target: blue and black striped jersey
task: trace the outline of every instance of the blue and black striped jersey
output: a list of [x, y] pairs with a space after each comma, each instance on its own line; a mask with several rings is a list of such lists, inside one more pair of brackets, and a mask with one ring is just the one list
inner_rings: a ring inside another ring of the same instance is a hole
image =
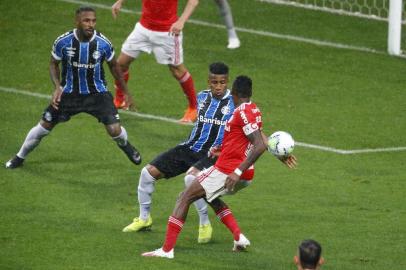
[[204, 90], [198, 94], [197, 98], [198, 100], [198, 116], [193, 129], [188, 140], [182, 144], [190, 146], [190, 149], [196, 152], [203, 151], [208, 151], [212, 145], [213, 146], [222, 144], [222, 139], [223, 139], [225, 123], [231, 117], [234, 110], [234, 105], [232, 96], [229, 89], [221, 100], [214, 98], [210, 90]]
[[95, 31], [93, 37], [87, 42], [80, 42], [76, 35], [76, 29], [75, 29], [58, 37], [54, 42], [51, 53], [54, 59], [62, 61], [62, 77], [61, 84], [64, 93], [89, 94], [108, 91], [105, 79], [103, 65], [103, 60], [110, 61], [114, 58], [114, 50], [110, 41], [99, 32]]

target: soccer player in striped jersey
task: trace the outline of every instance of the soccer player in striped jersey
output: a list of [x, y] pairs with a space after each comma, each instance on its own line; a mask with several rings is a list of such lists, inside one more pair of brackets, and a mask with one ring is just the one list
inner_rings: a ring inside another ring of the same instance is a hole
[[[211, 166], [216, 161], [212, 157], [208, 157], [208, 151], [213, 147], [221, 145], [226, 121], [230, 118], [234, 109], [234, 105], [232, 97], [227, 87], [229, 69], [224, 63], [218, 62], [210, 64], [209, 69], [208, 84], [210, 89], [202, 91], [198, 95], [198, 116], [193, 128], [188, 139], [175, 147], [157, 156], [154, 160], [144, 167], [141, 171], [138, 187], [139, 217], [134, 218], [133, 222], [122, 230], [128, 232], [144, 230], [150, 228], [152, 224], [151, 211], [152, 195], [155, 183], [162, 178], [171, 178], [186, 172], [185, 181], [186, 186], [192, 183], [198, 173], [202, 170]], [[198, 243], [206, 243], [210, 241], [212, 230], [207, 212], [207, 206], [204, 199], [196, 201], [195, 205], [198, 211], [200, 220]]]
[[[196, 93], [193, 80], [191, 75], [186, 67], [183, 63], [183, 48], [182, 44], [183, 36], [182, 31], [185, 23], [191, 15], [198, 4], [198, 0], [187, 0], [186, 5], [180, 17], [177, 16], [177, 12], [178, 0], [142, 0], [142, 8], [140, 21], [136, 24], [134, 29], [123, 43], [121, 52], [118, 61], [123, 71], [125, 80], [129, 80], [129, 67], [132, 61], [138, 57], [143, 52], [154, 53], [157, 63], [167, 65], [174, 78], [178, 81], [182, 89], [188, 100], [189, 104], [181, 121], [186, 123], [195, 121], [197, 114]], [[126, 108], [131, 104], [127, 104], [123, 98], [121, 89], [119, 84], [115, 84], [116, 92], [114, 101], [117, 108]], [[112, 13], [114, 18], [116, 18], [121, 8], [122, 4], [125, 0], [117, 0], [112, 7]]]
[[[226, 124], [224, 138], [221, 152], [215, 164], [209, 168], [202, 171], [199, 175], [186, 189], [180, 196], [177, 201], [176, 205], [168, 221], [166, 236], [163, 247], [154, 251], [143, 253], [142, 256], [155, 257], [174, 258], [174, 249], [177, 238], [185, 222], [190, 204], [197, 200], [205, 198], [221, 221], [232, 233], [234, 240], [233, 252], [243, 250], [250, 245], [250, 241], [242, 234], [237, 222], [228, 206], [219, 198], [222, 195], [233, 194], [243, 188], [247, 187], [252, 181], [254, 174], [254, 163], [262, 154], [267, 148], [266, 144], [267, 139], [262, 130], [261, 112], [255, 103], [251, 102], [252, 90], [252, 82], [250, 78], [246, 76], [238, 76], [233, 84], [232, 91], [235, 107], [236, 107], [233, 114]], [[288, 167], [293, 168], [296, 164], [296, 159], [293, 155], [281, 159]]]
[[[54, 43], [51, 53], [50, 68], [51, 79], [55, 88], [50, 105], [45, 110], [39, 123], [30, 130], [19, 152], [10, 160], [6, 164], [6, 168], [14, 169], [21, 166], [27, 156], [40, 142], [42, 138], [49, 134], [58, 123], [67, 121], [76, 114], [84, 112], [93, 116], [105, 125], [106, 131], [116, 142], [119, 148], [126, 154], [130, 161], [138, 165], [141, 161], [140, 153], [130, 143], [127, 138], [127, 132], [120, 124], [119, 115], [113, 103], [112, 95], [108, 91], [104, 75], [103, 62], [106, 61], [113, 76], [120, 84], [124, 91], [126, 100], [131, 102], [131, 98], [119, 67], [115, 59], [113, 46], [108, 39], [95, 29], [96, 21], [96, 11], [90, 7], [82, 7], [76, 10], [75, 19], [76, 28], [58, 37]], [[62, 65], [62, 72], [59, 70]]]

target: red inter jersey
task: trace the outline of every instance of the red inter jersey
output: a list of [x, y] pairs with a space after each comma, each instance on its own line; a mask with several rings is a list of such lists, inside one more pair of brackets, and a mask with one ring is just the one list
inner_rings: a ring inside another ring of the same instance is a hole
[[[257, 130], [262, 129], [261, 113], [256, 104], [251, 102], [242, 104], [237, 108], [236, 108], [232, 116], [226, 124], [225, 131], [221, 153], [215, 165], [220, 171], [226, 174], [229, 174], [235, 170], [247, 156], [253, 146], [250, 142], [247, 136]], [[240, 178], [248, 180], [253, 177], [253, 167], [246, 170]]]
[[153, 31], [168, 32], [172, 24], [177, 21], [178, 17], [177, 16], [177, 12], [178, 0], [142, 0], [142, 13], [140, 21], [141, 25], [148, 29]]

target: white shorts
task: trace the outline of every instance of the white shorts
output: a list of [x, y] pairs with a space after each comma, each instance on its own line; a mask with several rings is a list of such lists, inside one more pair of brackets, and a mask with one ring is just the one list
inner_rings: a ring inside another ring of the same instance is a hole
[[149, 54], [153, 52], [158, 63], [163, 64], [169, 64], [177, 66], [183, 63], [183, 49], [182, 44], [183, 36], [181, 32], [178, 36], [170, 35], [169, 32], [164, 32], [152, 31], [144, 27], [140, 23], [136, 23], [134, 30], [129, 35], [122, 46], [121, 52], [134, 58], [137, 58], [141, 52], [145, 52]]
[[198, 175], [197, 179], [202, 186], [206, 192], [206, 198], [208, 202], [212, 202], [215, 199], [221, 196], [226, 195], [230, 195], [234, 194], [238, 191], [248, 186], [252, 181], [243, 180], [241, 179], [235, 186], [232, 192], [226, 190], [224, 186], [226, 179], [228, 175], [223, 173], [218, 170], [213, 166], [209, 168], [204, 170]]

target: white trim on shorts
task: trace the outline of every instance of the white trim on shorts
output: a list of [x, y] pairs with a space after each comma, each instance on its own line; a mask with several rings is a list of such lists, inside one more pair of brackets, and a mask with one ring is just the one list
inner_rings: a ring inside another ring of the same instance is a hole
[[182, 47], [183, 36], [182, 32], [178, 35], [172, 35], [168, 32], [153, 31], [146, 28], [138, 22], [123, 44], [121, 52], [133, 58], [137, 58], [141, 52], [145, 52], [149, 54], [153, 53], [157, 62], [160, 64], [171, 65], [177, 66], [183, 63], [183, 45]]

